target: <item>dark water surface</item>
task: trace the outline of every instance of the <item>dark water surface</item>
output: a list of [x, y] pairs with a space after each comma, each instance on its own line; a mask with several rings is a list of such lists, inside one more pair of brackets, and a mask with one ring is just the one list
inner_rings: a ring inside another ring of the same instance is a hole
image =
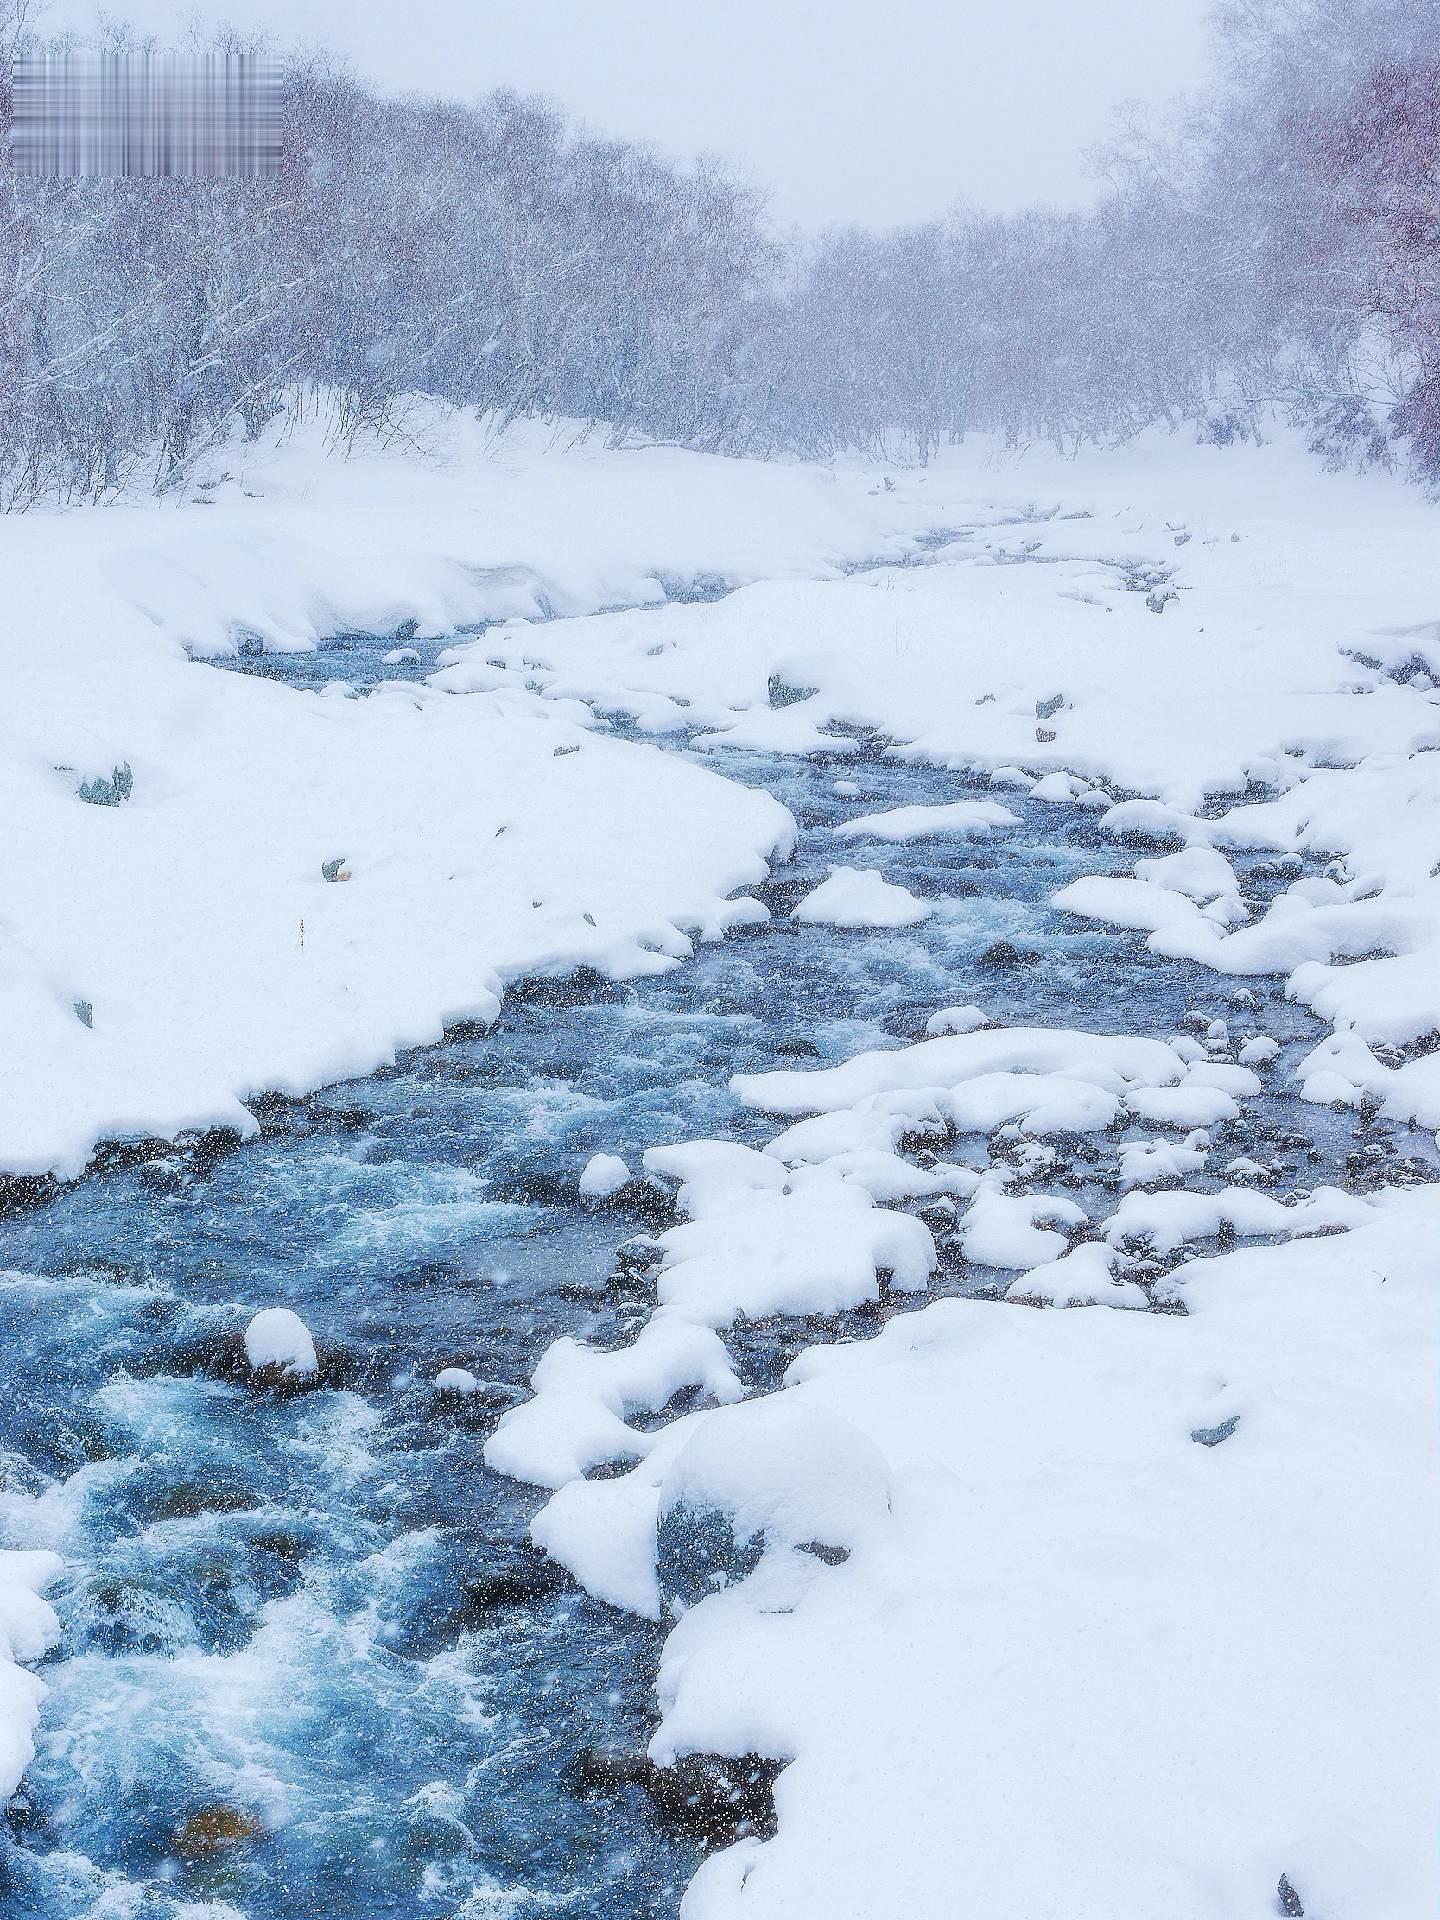
[[[0, 1223], [0, 1302], [10, 1387], [0, 1411], [0, 1531], [10, 1544], [54, 1544], [68, 1562], [55, 1594], [63, 1625], [35, 1760], [0, 1845], [0, 1913], [18, 1920], [320, 1920], [342, 1915], [527, 1920], [557, 1914], [648, 1920], [675, 1914], [699, 1844], [665, 1829], [641, 1788], [604, 1800], [577, 1798], [569, 1770], [589, 1745], [644, 1746], [658, 1634], [550, 1577], [523, 1543], [538, 1496], [484, 1470], [483, 1438], [559, 1332], [618, 1338], [632, 1317], [605, 1283], [618, 1242], [648, 1222], [579, 1206], [574, 1181], [587, 1157], [711, 1134], [761, 1141], [773, 1127], [738, 1109], [726, 1086], [732, 1072], [827, 1062], [917, 1036], [936, 1007], [973, 1001], [1002, 1020], [1165, 1035], [1196, 1007], [1284, 1039], [1292, 1061], [1320, 1032], [1271, 982], [1232, 983], [1051, 911], [1047, 896], [1081, 872], [1129, 870], [1134, 854], [1100, 843], [1082, 812], [1006, 798], [1024, 825], [984, 840], [935, 839], [895, 848], [835, 840], [827, 829], [863, 810], [965, 796], [963, 776], [872, 759], [824, 764], [723, 753], [711, 764], [776, 792], [804, 828], [796, 866], [777, 875], [769, 899], [783, 910], [834, 861], [876, 867], [944, 905], [929, 923], [899, 934], [800, 928], [786, 919], [707, 948], [674, 972], [627, 986], [550, 985], [513, 994], [492, 1032], [454, 1036], [384, 1072], [268, 1114], [265, 1136], [206, 1165], [169, 1158], [81, 1182], [50, 1205]], [[330, 1385], [282, 1399], [217, 1374], [217, 1355], [261, 1305], [292, 1304], [332, 1356]], [[1281, 1098], [1251, 1103], [1315, 1143], [1291, 1154], [1296, 1185], [1340, 1178], [1358, 1123]], [[751, 1380], [770, 1382], [797, 1340], [833, 1330], [754, 1329], [736, 1349]], [[433, 1375], [457, 1363], [489, 1383], [473, 1400], [435, 1396]], [[998, 972], [979, 960], [1000, 939], [1035, 956]], [[951, 1271], [947, 1284], [987, 1291], [997, 1276]], [[1252, 870], [1257, 896], [1280, 883]]]

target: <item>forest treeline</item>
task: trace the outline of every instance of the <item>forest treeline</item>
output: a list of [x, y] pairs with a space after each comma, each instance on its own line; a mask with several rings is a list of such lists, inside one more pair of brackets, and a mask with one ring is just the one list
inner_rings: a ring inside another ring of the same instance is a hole
[[[0, 508], [98, 498], [133, 485], [176, 486], [200, 454], [236, 432], [256, 436], [292, 407], [323, 404], [338, 448], [418, 391], [496, 416], [563, 415], [604, 423], [607, 432], [735, 453], [823, 456], [849, 451], [922, 459], [971, 430], [1070, 445], [1165, 422], [1217, 441], [1247, 435], [1276, 407], [1298, 419], [1327, 460], [1396, 462], [1440, 484], [1440, 0], [1248, 0], [1219, 14], [1214, 86], [1156, 126], [1126, 125], [1103, 160], [1105, 188], [1090, 211], [998, 217], [970, 210], [889, 232], [837, 230], [809, 239], [777, 235], [760, 194], [720, 161], [677, 167], [643, 147], [586, 133], [549, 102], [500, 91], [475, 104], [379, 97], [323, 56], [285, 62], [282, 163], [272, 176], [234, 180], [42, 179], [0, 168]], [[10, 123], [9, 53], [31, 45], [20, 0], [0, 0], [0, 132]]]

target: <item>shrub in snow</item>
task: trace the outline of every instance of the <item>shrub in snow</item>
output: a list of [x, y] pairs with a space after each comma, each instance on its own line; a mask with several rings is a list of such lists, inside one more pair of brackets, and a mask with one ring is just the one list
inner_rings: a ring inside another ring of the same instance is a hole
[[273, 1367], [290, 1376], [307, 1376], [318, 1372], [318, 1361], [312, 1336], [299, 1316], [288, 1308], [276, 1307], [261, 1310], [249, 1321], [244, 1338], [245, 1355], [252, 1371], [258, 1372]]
[[813, 1407], [796, 1395], [783, 1392], [718, 1411], [702, 1420], [661, 1481], [655, 1565], [661, 1596], [676, 1613], [751, 1574], [767, 1549], [800, 1548], [836, 1563], [887, 1518], [889, 1507], [888, 1469], [876, 1446], [844, 1419]]
[[114, 767], [109, 777], [100, 777], [81, 783], [78, 789], [78, 797], [88, 804], [104, 806], [117, 806], [128, 800], [133, 792], [133, 771], [127, 762]]
[[345, 856], [340, 856], [323, 862], [321, 868], [322, 878], [326, 881], [332, 883], [348, 881], [351, 875], [345, 864]]
[[87, 1028], [93, 1028], [93, 1004], [87, 1000], [77, 998], [73, 1003], [73, 1010], [80, 1023]]

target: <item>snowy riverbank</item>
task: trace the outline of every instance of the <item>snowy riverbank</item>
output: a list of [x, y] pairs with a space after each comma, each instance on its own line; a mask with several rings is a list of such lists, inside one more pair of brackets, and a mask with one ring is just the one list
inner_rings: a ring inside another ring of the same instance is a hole
[[[953, 1914], [1237, 1920], [1274, 1911], [1279, 1876], [1320, 1920], [1414, 1920], [1434, 1903], [1425, 1785], [1433, 1770], [1435, 1188], [1271, 1194], [1258, 1161], [1210, 1151], [1266, 1082], [1266, 1035], [1209, 1004], [1223, 977], [1277, 973], [1334, 1028], [1296, 1075], [1309, 1101], [1440, 1126], [1440, 552], [1434, 508], [1390, 479], [1328, 476], [1288, 447], [1211, 449], [1154, 438], [1075, 461], [962, 447], [929, 473], [828, 472], [671, 453], [454, 444], [448, 467], [393, 456], [323, 467], [303, 444], [272, 452], [192, 509], [113, 509], [0, 522], [6, 589], [0, 803], [8, 820], [0, 914], [0, 1172], [75, 1177], [99, 1140], [256, 1125], [245, 1101], [365, 1072], [459, 1021], [492, 1019], [507, 981], [586, 965], [619, 977], [660, 969], [764, 910], [738, 899], [789, 846], [794, 823], [777, 800], [596, 725], [617, 710], [654, 732], [795, 753], [848, 752], [868, 729], [912, 759], [985, 770], [996, 799], [858, 820], [798, 924], [908, 927], [932, 908], [864, 871], [867, 837], [1004, 832], [1006, 794], [1085, 812], [1106, 844], [1134, 840], [1132, 873], [1071, 879], [1056, 904], [1197, 965], [1199, 1025], [1176, 1034], [1092, 1035], [1082, 1007], [1039, 1033], [937, 1005], [933, 1038], [826, 1070], [751, 1074], [736, 1091], [778, 1126], [764, 1153], [719, 1140], [661, 1145], [649, 1170], [680, 1190], [649, 1323], [618, 1353], [560, 1341], [489, 1445], [492, 1466], [554, 1491], [535, 1538], [604, 1598], [646, 1614], [692, 1600], [666, 1647], [656, 1759], [700, 1750], [790, 1763], [777, 1784], [778, 1837], [716, 1854], [688, 1895], [686, 1916]], [[429, 631], [508, 618], [450, 653], [428, 684], [307, 694], [187, 659], [241, 641], [291, 649], [348, 626]], [[726, 1336], [733, 1323], [922, 1299], [947, 1229], [961, 1258], [1014, 1273], [1009, 1301], [951, 1300], [891, 1320], [877, 1339], [802, 1353], [782, 1394], [751, 1398]], [[707, 1598], [664, 1573], [666, 1515], [727, 1515], [739, 1552]], [[1072, 1198], [1075, 1146], [1125, 1126], [1112, 1206], [1089, 1215]], [[1280, 866], [1271, 904], [1246, 898], [1236, 854], [1260, 847]], [[35, 1690], [15, 1675], [14, 1771]], [[703, 1410], [632, 1424], [689, 1388]], [[1296, 1701], [1321, 1702], [1302, 1744], [1291, 1739]], [[844, 577], [847, 562], [919, 560]]]

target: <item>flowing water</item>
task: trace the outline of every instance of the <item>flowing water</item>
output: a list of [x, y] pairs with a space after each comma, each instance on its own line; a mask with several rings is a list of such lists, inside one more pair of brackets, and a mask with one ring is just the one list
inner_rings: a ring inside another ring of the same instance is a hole
[[[312, 1920], [335, 1915], [655, 1920], [675, 1914], [700, 1842], [666, 1826], [638, 1785], [598, 1799], [575, 1791], [576, 1758], [588, 1748], [644, 1746], [659, 1631], [594, 1603], [538, 1560], [523, 1540], [540, 1495], [485, 1471], [483, 1438], [557, 1334], [622, 1338], [637, 1309], [606, 1282], [619, 1241], [652, 1221], [579, 1205], [575, 1178], [588, 1156], [712, 1134], [760, 1142], [772, 1129], [726, 1091], [732, 1072], [828, 1061], [918, 1036], [936, 1007], [974, 1001], [1002, 1020], [1166, 1035], [1195, 1007], [1280, 1037], [1291, 1063], [1318, 1032], [1273, 982], [1230, 983], [1053, 912], [1047, 897], [1078, 873], [1127, 869], [1134, 855], [1101, 843], [1083, 812], [1015, 800], [1022, 826], [984, 841], [938, 838], [897, 847], [836, 841], [828, 829], [859, 811], [965, 796], [964, 777], [869, 756], [795, 763], [727, 752], [711, 763], [786, 800], [804, 828], [796, 864], [771, 882], [772, 927], [735, 936], [668, 974], [629, 985], [540, 982], [512, 993], [493, 1031], [457, 1033], [369, 1078], [265, 1109], [262, 1138], [217, 1155], [155, 1157], [79, 1183], [49, 1205], [0, 1222], [0, 1304], [11, 1388], [0, 1411], [0, 1530], [14, 1544], [54, 1543], [68, 1563], [55, 1591], [64, 1639], [42, 1668], [50, 1689], [35, 1759], [0, 1844], [0, 1910], [11, 1920]], [[900, 934], [797, 927], [785, 910], [835, 860], [874, 867], [941, 903], [934, 919]], [[254, 1391], [223, 1364], [251, 1313], [281, 1302], [301, 1312], [327, 1357], [323, 1386], [288, 1398]], [[1295, 1185], [1342, 1177], [1358, 1123], [1276, 1096], [1246, 1110], [1283, 1136]], [[750, 1328], [735, 1350], [751, 1381], [770, 1385], [798, 1342], [836, 1333], [833, 1324]], [[435, 1396], [434, 1373], [458, 1363], [487, 1383], [473, 1399]], [[986, 1293], [1008, 1280], [949, 1261], [941, 1284]], [[1031, 956], [1000, 971], [981, 962], [997, 940]], [[1261, 897], [1283, 877], [1241, 867], [1247, 890]]]

